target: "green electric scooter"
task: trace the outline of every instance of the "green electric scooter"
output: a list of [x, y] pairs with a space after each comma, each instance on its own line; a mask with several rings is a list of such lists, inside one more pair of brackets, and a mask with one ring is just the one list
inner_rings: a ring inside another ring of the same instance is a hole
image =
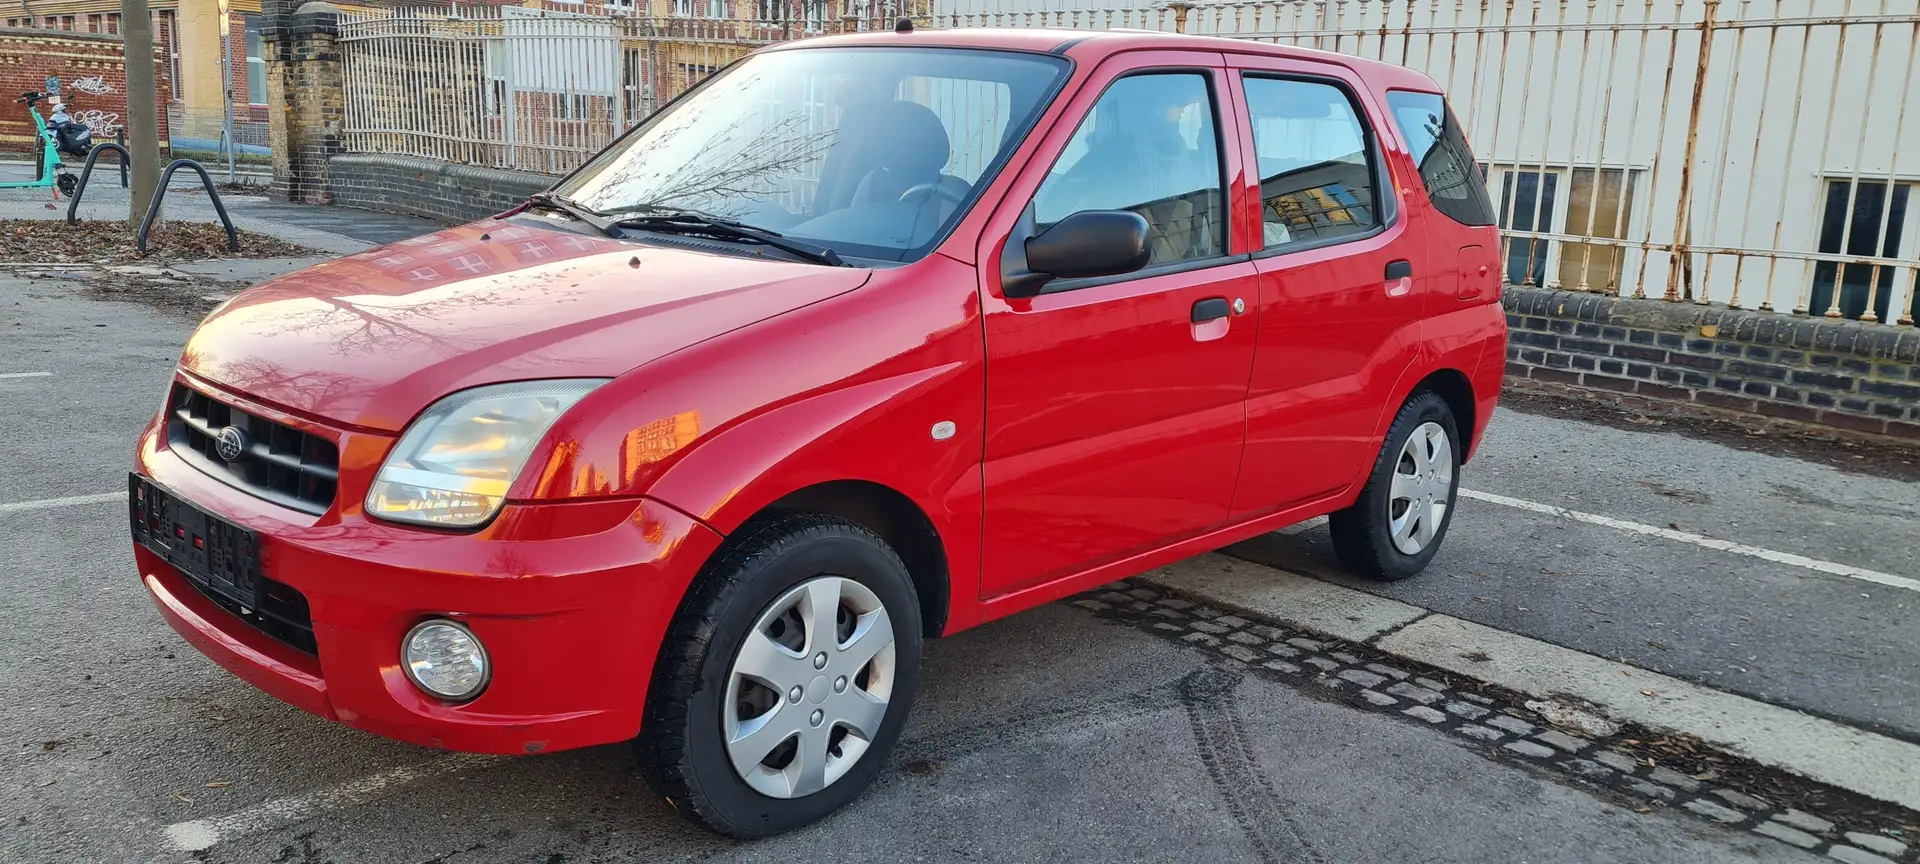
[[40, 101], [53, 98], [59, 111], [58, 99], [39, 92], [28, 92], [13, 100], [15, 104], [24, 104], [33, 121], [40, 146], [35, 155], [35, 179], [27, 181], [0, 181], [0, 189], [41, 188], [57, 187], [61, 193], [71, 195], [79, 179], [69, 172], [61, 159], [59, 138], [42, 117], [36, 106]]

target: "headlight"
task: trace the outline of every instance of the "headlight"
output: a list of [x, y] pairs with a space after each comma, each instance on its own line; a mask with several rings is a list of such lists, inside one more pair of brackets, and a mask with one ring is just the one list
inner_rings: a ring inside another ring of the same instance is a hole
[[471, 527], [489, 520], [504, 503], [507, 490], [525, 464], [537, 442], [567, 409], [607, 379], [563, 379], [483, 386], [453, 394], [432, 405], [409, 426], [376, 475], [365, 501], [366, 513], [390, 521], [449, 527]]

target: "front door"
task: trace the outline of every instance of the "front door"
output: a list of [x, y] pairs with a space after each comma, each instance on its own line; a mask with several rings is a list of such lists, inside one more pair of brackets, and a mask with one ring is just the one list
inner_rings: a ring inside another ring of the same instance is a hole
[[1038, 233], [1074, 211], [1131, 209], [1148, 220], [1152, 259], [1145, 269], [1125, 276], [1053, 282], [1037, 297], [1007, 298], [1000, 292], [999, 242], [983, 242], [982, 266], [987, 383], [982, 597], [993, 597], [1083, 571], [1219, 527], [1228, 516], [1243, 444], [1244, 400], [1255, 345], [1250, 305], [1257, 289], [1255, 268], [1235, 243], [1229, 180], [1239, 174], [1233, 116], [1220, 110], [1225, 81], [1220, 54], [1169, 52], [1127, 58], [1097, 72], [1061, 117], [1076, 128], [1069, 140], [1057, 133], [1039, 150], [984, 236], [1005, 239], [1017, 218], [1030, 216]]

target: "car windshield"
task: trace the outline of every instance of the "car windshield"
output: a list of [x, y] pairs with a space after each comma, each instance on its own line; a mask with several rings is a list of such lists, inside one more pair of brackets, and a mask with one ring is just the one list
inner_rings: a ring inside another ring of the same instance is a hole
[[962, 215], [1033, 121], [1068, 69], [1058, 57], [989, 50], [955, 49], [820, 48], [775, 51], [751, 57], [707, 83], [612, 147], [554, 190], [600, 213], [689, 212], [748, 224], [863, 258], [902, 262], [925, 254]]

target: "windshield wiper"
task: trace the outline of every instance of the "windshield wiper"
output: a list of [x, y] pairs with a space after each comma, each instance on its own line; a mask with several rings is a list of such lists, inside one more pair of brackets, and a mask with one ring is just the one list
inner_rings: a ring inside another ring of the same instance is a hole
[[609, 228], [628, 228], [665, 233], [700, 234], [719, 238], [756, 242], [816, 263], [832, 266], [850, 266], [831, 248], [787, 238], [777, 232], [735, 221], [687, 211], [676, 211], [649, 215], [627, 216], [611, 222]]
[[542, 191], [529, 196], [529, 202], [534, 205], [565, 213], [607, 235], [611, 236], [615, 233], [612, 224], [602, 214], [566, 196], [555, 193]]

